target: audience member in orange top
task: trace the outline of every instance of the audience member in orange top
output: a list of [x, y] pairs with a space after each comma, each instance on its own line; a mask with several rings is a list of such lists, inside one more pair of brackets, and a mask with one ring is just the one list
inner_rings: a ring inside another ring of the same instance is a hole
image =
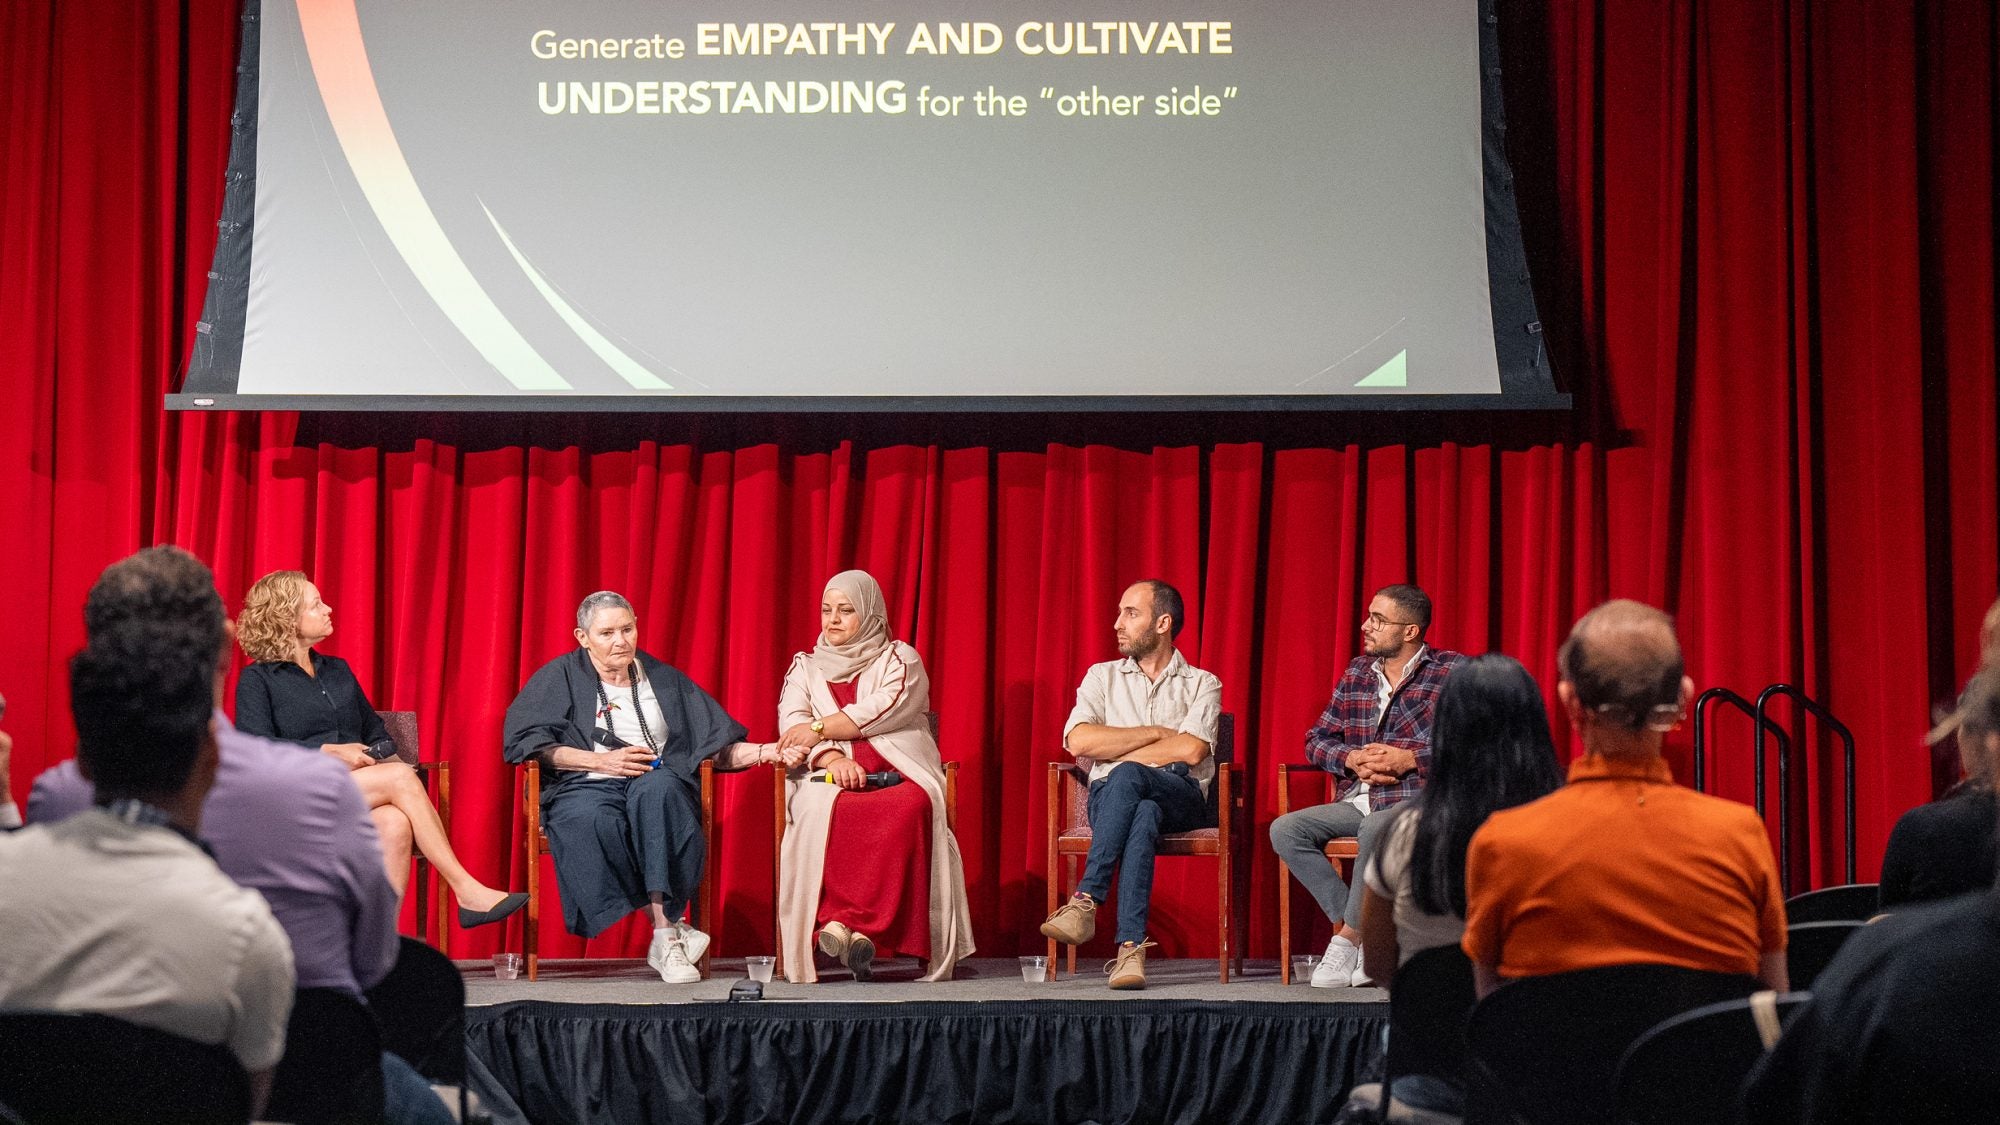
[[1463, 947], [1472, 961], [1481, 997], [1509, 979], [1625, 964], [1662, 964], [1720, 973], [1754, 975], [1779, 992], [1786, 989], [1784, 900], [1763, 823], [1749, 807], [1676, 786], [1660, 751], [1663, 735], [1681, 720], [1694, 694], [1669, 617], [1638, 602], [1613, 600], [1581, 618], [1560, 650], [1558, 696], [1587, 752], [1569, 768], [1569, 785], [1533, 803], [1495, 813], [1472, 839], [1466, 869], [1468, 912]]

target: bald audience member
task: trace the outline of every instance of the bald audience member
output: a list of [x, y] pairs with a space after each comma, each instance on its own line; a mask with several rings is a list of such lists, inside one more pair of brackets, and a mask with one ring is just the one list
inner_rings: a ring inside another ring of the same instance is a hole
[[1535, 802], [1495, 813], [1472, 839], [1466, 866], [1468, 909], [1463, 948], [1473, 963], [1481, 997], [1511, 979], [1630, 964], [1667, 965], [1717, 973], [1753, 975], [1780, 992], [1786, 989], [1784, 900], [1764, 826], [1752, 808], [1676, 786], [1661, 753], [1662, 735], [1681, 720], [1694, 694], [1669, 617], [1648, 605], [1622, 600], [1601, 605], [1579, 620], [1559, 652], [1559, 697], [1587, 752], [1570, 766], [1567, 786]]

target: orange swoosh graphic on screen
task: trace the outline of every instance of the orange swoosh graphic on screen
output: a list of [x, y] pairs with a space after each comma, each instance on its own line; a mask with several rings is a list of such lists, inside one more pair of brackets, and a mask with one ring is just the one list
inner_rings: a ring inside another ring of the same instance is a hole
[[566, 390], [571, 388], [500, 311], [455, 250], [424, 197], [399, 146], [376, 87], [353, 0], [297, 0], [307, 53], [335, 135], [373, 213], [403, 260], [446, 317], [502, 376], [521, 390]]

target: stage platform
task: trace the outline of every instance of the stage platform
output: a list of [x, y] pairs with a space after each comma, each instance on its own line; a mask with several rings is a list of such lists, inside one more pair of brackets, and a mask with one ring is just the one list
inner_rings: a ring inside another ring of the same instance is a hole
[[1296, 1122], [1327, 1121], [1350, 1086], [1378, 1071], [1387, 997], [1378, 989], [1312, 989], [1303, 982], [1281, 986], [1275, 962], [1249, 962], [1243, 975], [1220, 984], [1214, 960], [1154, 961], [1144, 992], [1111, 992], [1096, 960], [1079, 960], [1079, 974], [1044, 983], [1025, 983], [1013, 958], [963, 961], [951, 983], [923, 983], [913, 961], [886, 961], [866, 985], [835, 969], [814, 985], [769, 984], [760, 1003], [727, 1003], [730, 986], [746, 977], [742, 959], [717, 959], [709, 981], [667, 986], [640, 960], [543, 961], [537, 982], [495, 980], [488, 962], [466, 962], [468, 1047], [485, 1069], [534, 1122]]

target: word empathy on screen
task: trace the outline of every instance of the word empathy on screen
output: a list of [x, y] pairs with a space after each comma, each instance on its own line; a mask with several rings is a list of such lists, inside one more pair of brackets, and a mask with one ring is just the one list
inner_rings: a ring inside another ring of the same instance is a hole
[[[815, 56], [886, 55], [897, 52], [906, 55], [996, 55], [1010, 43], [1019, 54], [1031, 56], [1233, 55], [1233, 22], [1208, 20], [1167, 21], [1027, 21], [1015, 26], [1011, 39], [1000, 25], [988, 22], [916, 23], [900, 41], [892, 42], [896, 23], [809, 22], [697, 23], [693, 34], [693, 56]], [[687, 40], [655, 34], [635, 37], [566, 37], [546, 27], [529, 36], [530, 53], [541, 60], [679, 60], [690, 54]]]

